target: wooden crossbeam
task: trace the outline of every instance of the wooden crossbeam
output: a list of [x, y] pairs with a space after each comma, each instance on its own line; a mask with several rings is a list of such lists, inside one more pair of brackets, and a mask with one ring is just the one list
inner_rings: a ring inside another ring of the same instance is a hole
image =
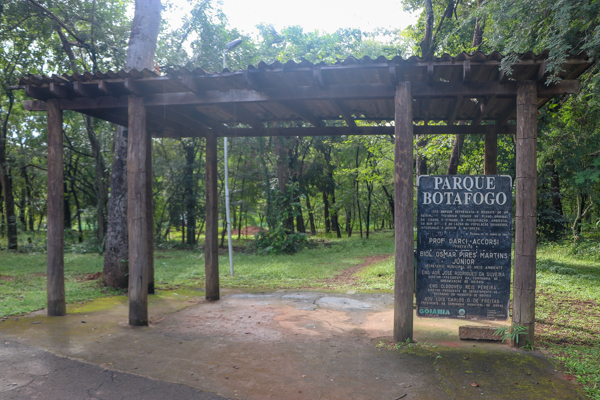
[[[226, 91], [208, 91], [196, 94], [191, 92], [179, 93], [161, 93], [144, 96], [144, 105], [148, 107], [157, 106], [182, 105], [206, 105], [228, 103], [290, 102], [297, 105], [299, 101], [316, 100], [353, 99], [392, 99], [395, 92], [394, 86], [389, 84], [360, 84], [356, 85], [329, 85], [323, 89], [312, 86], [291, 87], [285, 89], [261, 92], [245, 89], [234, 89]], [[413, 83], [413, 98], [418, 99], [448, 98], [462, 96], [467, 98], [496, 96], [501, 97], [516, 97], [517, 82], [511, 82], [502, 85], [497, 82], [473, 82], [469, 84], [463, 84], [459, 82], [437, 82], [430, 85], [423, 83]], [[127, 98], [116, 93], [114, 97], [59, 99], [59, 107], [64, 110], [73, 110], [77, 111], [89, 109], [118, 108], [127, 108]], [[575, 93], [579, 87], [579, 82], [575, 80], [564, 80], [550, 86], [542, 84], [537, 84], [538, 98], [547, 98], [557, 95]], [[38, 93], [37, 88], [27, 86], [32, 98], [44, 98], [44, 93]], [[37, 102], [29, 103], [25, 102], [25, 107], [32, 111], [39, 111], [46, 110], [37, 108], [41, 103]], [[104, 81], [100, 81], [99, 89], [106, 92], [111, 92], [110, 85]], [[304, 112], [303, 118], [311, 119], [316, 123], [315, 116], [311, 117]]]

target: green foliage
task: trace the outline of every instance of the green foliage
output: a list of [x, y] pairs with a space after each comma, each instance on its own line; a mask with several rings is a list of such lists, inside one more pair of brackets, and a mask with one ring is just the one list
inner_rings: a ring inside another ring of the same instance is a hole
[[514, 342], [519, 343], [519, 335], [527, 334], [527, 328], [519, 324], [513, 323], [510, 327], [506, 326], [497, 328], [494, 333], [495, 336], [501, 336], [503, 343], [507, 338]]
[[267, 231], [258, 232], [255, 236], [255, 240], [254, 245], [256, 253], [261, 255], [272, 254], [292, 254], [306, 247], [308, 243], [308, 237], [305, 233], [291, 232], [285, 227], [285, 221], [289, 219], [297, 216], [297, 209], [299, 205], [296, 201], [299, 189], [297, 183], [288, 184], [286, 193], [282, 193], [278, 191], [274, 193], [274, 199], [272, 208], [270, 212], [271, 223], [274, 227]]
[[268, 231], [262, 231], [256, 234], [254, 245], [256, 253], [260, 255], [275, 254], [292, 254], [306, 247], [308, 243], [308, 238], [306, 234], [302, 233], [287, 233], [283, 226], [280, 226], [276, 228]]

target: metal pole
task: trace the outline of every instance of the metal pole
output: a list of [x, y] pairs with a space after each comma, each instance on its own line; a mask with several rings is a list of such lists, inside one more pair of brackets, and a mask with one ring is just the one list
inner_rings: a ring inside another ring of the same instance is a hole
[[234, 276], [234, 272], [232, 252], [231, 222], [230, 221], [230, 202], [228, 184], [228, 152], [227, 143], [228, 145], [227, 137], [224, 137], [224, 152], [225, 174], [225, 188], [226, 210], [226, 219], [228, 235], [228, 245], [230, 268], [230, 272], [231, 276]]

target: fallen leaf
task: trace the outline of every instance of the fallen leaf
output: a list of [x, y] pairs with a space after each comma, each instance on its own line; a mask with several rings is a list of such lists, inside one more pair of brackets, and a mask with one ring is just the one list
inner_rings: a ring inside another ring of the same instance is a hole
[[471, 383], [469, 384], [473, 387], [479, 387], [480, 385], [476, 383]]

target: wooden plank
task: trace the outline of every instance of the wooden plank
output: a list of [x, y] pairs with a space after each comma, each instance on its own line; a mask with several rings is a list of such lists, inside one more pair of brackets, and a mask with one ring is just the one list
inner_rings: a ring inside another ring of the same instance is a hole
[[498, 135], [496, 132], [496, 126], [490, 125], [485, 126], [486, 130], [485, 136], [484, 151], [484, 175], [497, 175], [497, 158], [498, 150], [497, 141]]
[[64, 275], [64, 186], [63, 163], [63, 115], [57, 104], [57, 100], [48, 100], [47, 105], [47, 139], [48, 149], [47, 162], [48, 176], [47, 189], [48, 193], [47, 204], [47, 316], [61, 316], [66, 314]]
[[217, 174], [217, 136], [212, 132], [207, 132], [206, 137], [206, 221], [205, 248], [205, 299], [212, 301], [219, 300], [220, 296], [218, 267], [218, 190], [217, 183], [218, 179]]
[[393, 342], [402, 342], [413, 338], [413, 310], [414, 276], [413, 189], [413, 135], [411, 82], [404, 82], [397, 85], [395, 100], [395, 160], [394, 164], [395, 210], [394, 216], [395, 242], [395, 266]]
[[148, 326], [148, 305], [147, 300], [148, 290], [149, 240], [148, 213], [147, 166], [148, 136], [146, 132], [146, 110], [143, 105], [143, 97], [130, 96], [129, 101], [128, 147], [127, 168], [128, 200], [128, 207], [127, 216], [128, 220], [129, 256], [129, 324], [133, 326]]
[[521, 336], [518, 343], [512, 343], [519, 348], [529, 342], [533, 347], [534, 343], [535, 315], [535, 279], [536, 263], [535, 259], [536, 245], [536, 216], [531, 214], [535, 214], [537, 198], [536, 193], [537, 185], [536, 152], [537, 124], [537, 93], [535, 81], [522, 81], [518, 83], [517, 108], [517, 136], [516, 159], [516, 183], [517, 189], [516, 198], [517, 208], [515, 228], [515, 246], [513, 306], [513, 323], [527, 327], [527, 334]]

